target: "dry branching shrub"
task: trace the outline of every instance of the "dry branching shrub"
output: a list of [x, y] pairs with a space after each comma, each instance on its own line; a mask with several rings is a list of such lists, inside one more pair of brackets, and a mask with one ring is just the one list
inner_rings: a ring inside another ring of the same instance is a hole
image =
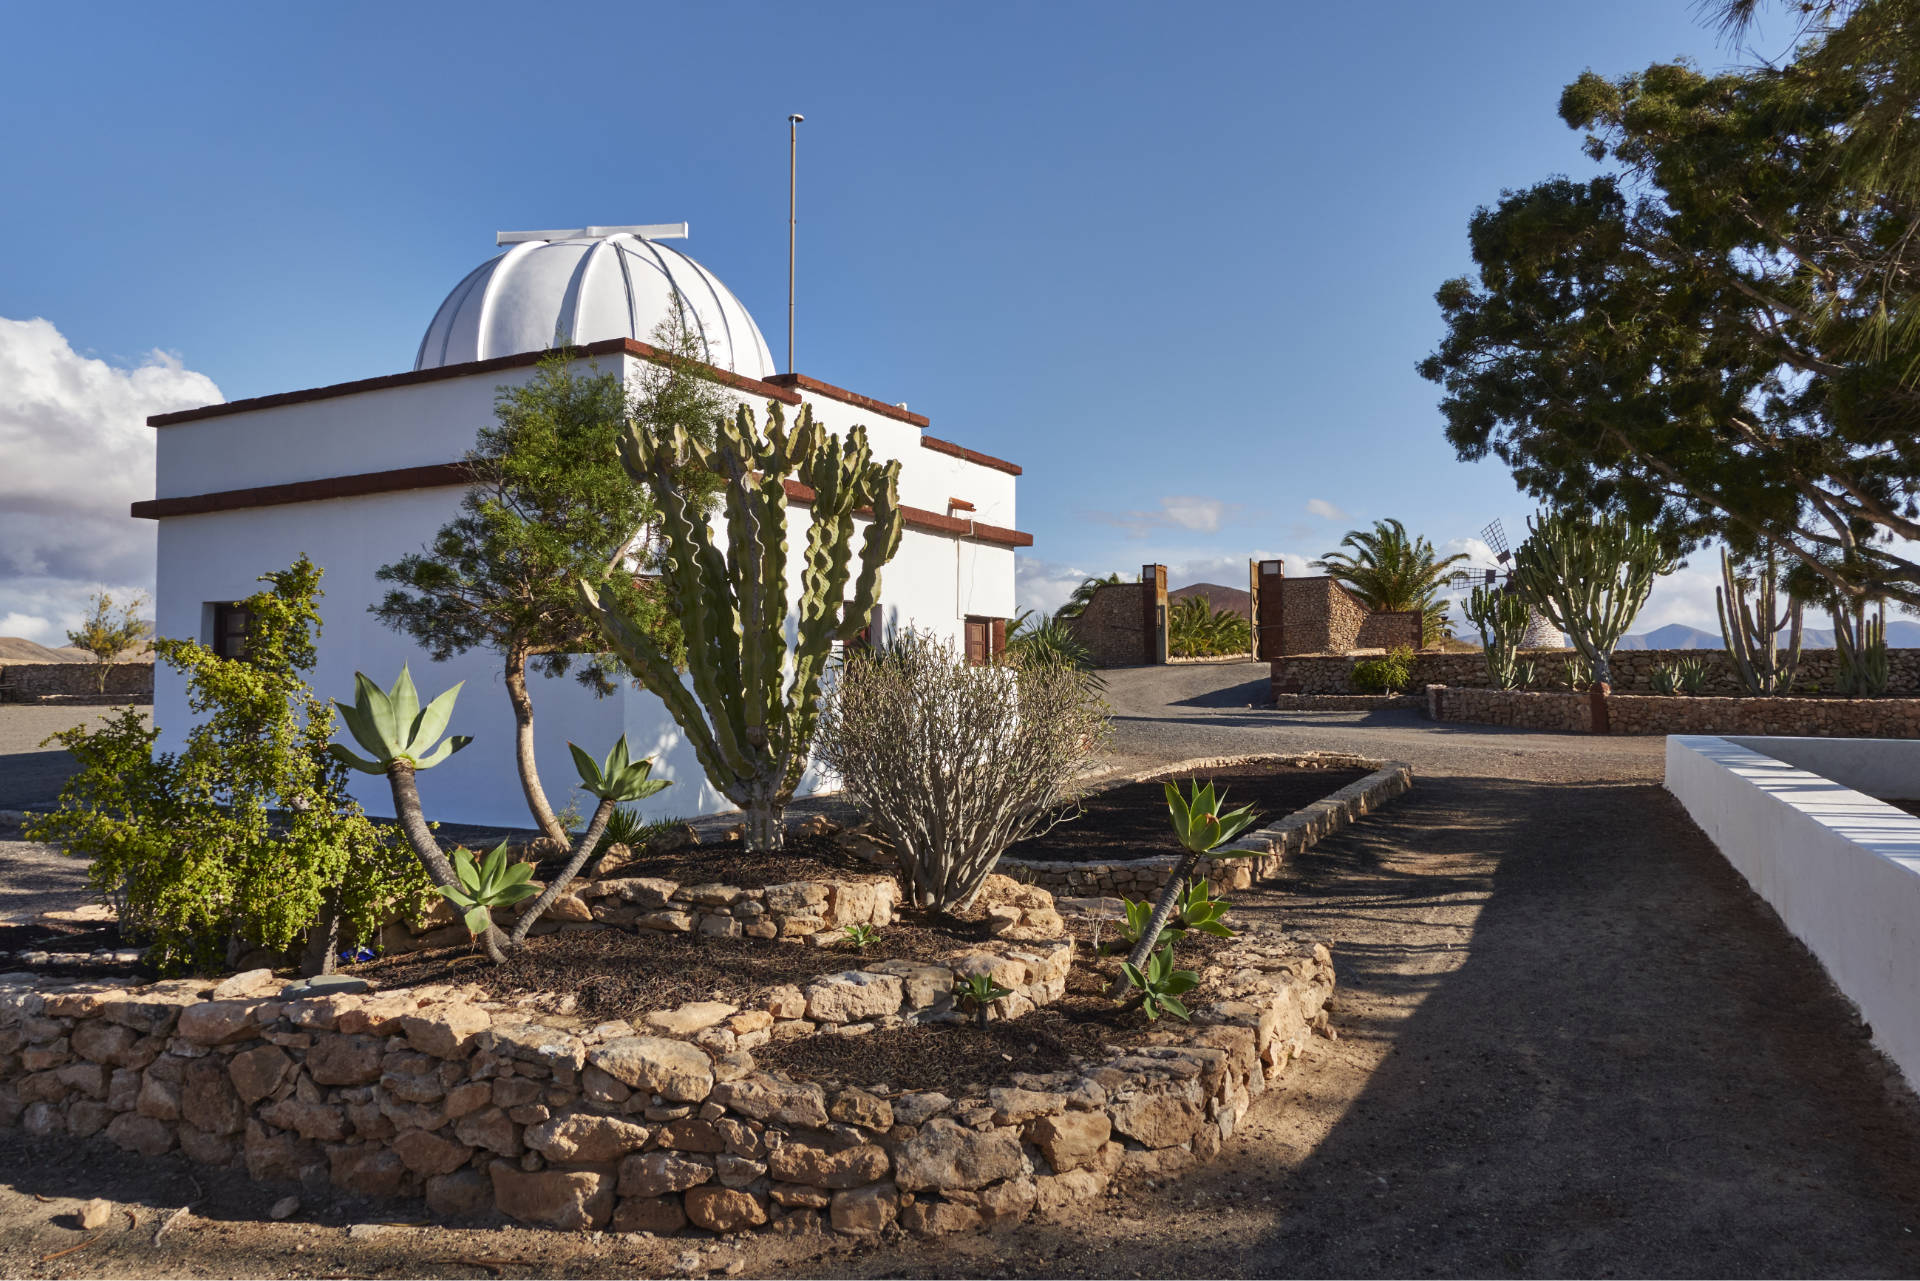
[[883, 648], [850, 656], [825, 704], [816, 743], [821, 759], [836, 772], [898, 852], [909, 897], [917, 907], [953, 912], [969, 906], [1006, 847], [1051, 826], [1073, 798], [1074, 780], [1108, 739], [1108, 709], [1088, 675], [1063, 664], [1038, 662], [973, 666], [953, 646], [923, 632], [898, 633]]

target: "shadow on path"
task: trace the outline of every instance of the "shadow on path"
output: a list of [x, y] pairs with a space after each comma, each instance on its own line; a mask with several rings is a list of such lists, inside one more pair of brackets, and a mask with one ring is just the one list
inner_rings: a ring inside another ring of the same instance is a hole
[[[1920, 1179], [1920, 1131], [1886, 1064], [1818, 966], [1657, 785], [1568, 784], [1471, 778], [1425, 781], [1406, 802], [1309, 853], [1286, 882], [1289, 924], [1334, 937], [1342, 1035], [1388, 1037], [1393, 1045], [1342, 1118], [1283, 1183], [1289, 1212], [1250, 1252], [1251, 1267], [1294, 1274], [1913, 1275], [1920, 1273], [1920, 1242], [1911, 1231]], [[1451, 966], [1435, 965], [1435, 951], [1465, 954]]]

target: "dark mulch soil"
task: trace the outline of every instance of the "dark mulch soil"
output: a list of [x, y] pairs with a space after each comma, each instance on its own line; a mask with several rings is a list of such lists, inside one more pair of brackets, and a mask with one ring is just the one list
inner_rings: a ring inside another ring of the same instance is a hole
[[818, 1035], [769, 1044], [753, 1051], [757, 1067], [778, 1069], [807, 1080], [864, 1086], [885, 1085], [893, 1090], [938, 1091], [957, 1098], [966, 1092], [1010, 1084], [1014, 1074], [1073, 1070], [1082, 1058], [1101, 1057], [1150, 1026], [1136, 1004], [1120, 1005], [1104, 996], [1106, 977], [1077, 965], [1070, 975], [1068, 994], [1056, 1003], [1006, 1022], [920, 1025], [855, 1036]]
[[[839, 879], [851, 874], [870, 877], [888, 870], [847, 854], [830, 837], [807, 835], [789, 831], [783, 851], [751, 854], [737, 841], [679, 845], [663, 849], [651, 849], [625, 862], [602, 864], [595, 874], [600, 877], [658, 877], [685, 885], [721, 883], [746, 889], [803, 880]], [[566, 859], [542, 860], [535, 875], [541, 880], [561, 872]]]
[[[1078, 815], [1037, 837], [1010, 846], [1006, 857], [1038, 861], [1109, 862], [1169, 855], [1175, 852], [1163, 784], [1167, 778], [1185, 784], [1186, 776], [1169, 776], [1123, 785], [1086, 797]], [[1200, 777], [1226, 789], [1229, 809], [1252, 803], [1264, 824], [1272, 823], [1366, 776], [1367, 770], [1352, 768], [1319, 768], [1257, 763], [1203, 773]]]
[[637, 1020], [650, 1011], [670, 1009], [691, 1001], [721, 1000], [745, 1007], [757, 1002], [774, 986], [809, 983], [822, 974], [868, 966], [887, 959], [939, 960], [985, 937], [984, 923], [908, 914], [878, 932], [878, 939], [862, 951], [845, 945], [822, 948], [800, 943], [617, 930], [567, 931], [531, 938], [501, 966], [494, 966], [481, 954], [464, 947], [406, 954], [363, 964], [347, 971], [389, 989], [452, 981], [475, 984], [496, 997], [569, 993], [578, 1000], [574, 1011], [586, 1021]]

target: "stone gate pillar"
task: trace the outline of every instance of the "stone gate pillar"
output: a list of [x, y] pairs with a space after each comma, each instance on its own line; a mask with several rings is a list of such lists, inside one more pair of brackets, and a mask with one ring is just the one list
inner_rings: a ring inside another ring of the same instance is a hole
[[1167, 663], [1169, 651], [1168, 620], [1167, 573], [1165, 565], [1149, 564], [1143, 566], [1141, 572], [1141, 591], [1143, 634], [1143, 663], [1147, 665], [1163, 665]]

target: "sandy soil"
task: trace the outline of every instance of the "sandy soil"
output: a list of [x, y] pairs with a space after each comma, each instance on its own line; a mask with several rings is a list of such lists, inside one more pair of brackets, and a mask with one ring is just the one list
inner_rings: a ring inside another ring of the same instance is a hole
[[[1312, 746], [1396, 756], [1416, 765], [1413, 793], [1296, 861], [1285, 880], [1240, 897], [1238, 908], [1332, 940], [1340, 979], [1333, 1042], [1324, 1041], [1263, 1100], [1214, 1165], [1176, 1184], [1095, 1202], [1076, 1221], [942, 1241], [806, 1239], [720, 1243], [399, 1226], [355, 1233], [349, 1227], [416, 1217], [417, 1207], [351, 1201], [317, 1188], [293, 1222], [259, 1221], [283, 1190], [179, 1164], [131, 1162], [109, 1147], [0, 1137], [0, 1273], [27, 1276], [443, 1276], [782, 1275], [1920, 1275], [1920, 1118], [1913, 1100], [1824, 975], [1659, 787], [1660, 741], [1451, 730], [1393, 714], [1287, 717], [1232, 703], [1245, 670], [1113, 673], [1123, 755], [1142, 760]], [[135, 1213], [90, 1238], [71, 1218], [92, 1194], [120, 1200]], [[162, 1217], [189, 1200], [196, 1210], [153, 1245]]]

